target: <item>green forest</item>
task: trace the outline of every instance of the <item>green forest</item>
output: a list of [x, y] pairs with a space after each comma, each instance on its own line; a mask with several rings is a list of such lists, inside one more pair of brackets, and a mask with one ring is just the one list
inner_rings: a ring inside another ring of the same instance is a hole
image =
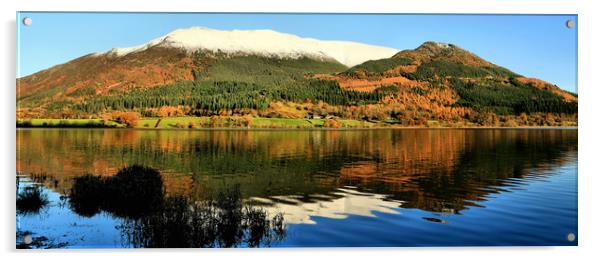
[[145, 108], [159, 108], [163, 106], [187, 106], [199, 112], [203, 111], [209, 113], [225, 109], [232, 110], [245, 108], [258, 110], [267, 109], [269, 104], [274, 101], [291, 101], [295, 102], [314, 101], [320, 101], [334, 105], [349, 105], [372, 104], [377, 103], [388, 92], [377, 92], [369, 93], [345, 90], [341, 89], [335, 81], [315, 80], [304, 80], [296, 83], [294, 88], [287, 88], [276, 85], [261, 85], [253, 83], [225, 81], [194, 81], [180, 82], [176, 84], [163, 86], [147, 90], [136, 91], [92, 98], [83, 103], [74, 106], [75, 110], [91, 113], [106, 110], [115, 110], [120, 111], [135, 110]]

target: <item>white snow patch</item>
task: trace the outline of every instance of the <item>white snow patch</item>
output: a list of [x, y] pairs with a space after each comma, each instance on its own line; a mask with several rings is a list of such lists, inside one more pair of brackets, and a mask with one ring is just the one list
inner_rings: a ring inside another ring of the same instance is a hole
[[114, 54], [120, 56], [142, 51], [154, 46], [180, 48], [190, 51], [203, 50], [233, 54], [250, 54], [270, 57], [293, 58], [308, 57], [318, 59], [333, 59], [349, 67], [357, 65], [369, 60], [388, 58], [400, 51], [392, 48], [345, 41], [325, 41], [309, 38], [302, 38], [295, 35], [287, 34], [269, 30], [217, 30], [206, 28], [194, 27], [187, 29], [178, 29], [164, 36], [138, 46], [123, 48], [114, 48], [107, 52], [98, 54]]

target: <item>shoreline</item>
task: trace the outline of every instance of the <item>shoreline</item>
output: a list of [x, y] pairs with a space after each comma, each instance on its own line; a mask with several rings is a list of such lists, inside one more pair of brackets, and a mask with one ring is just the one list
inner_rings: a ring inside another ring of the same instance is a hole
[[405, 127], [382, 127], [360, 128], [326, 128], [322, 127], [308, 128], [286, 128], [282, 127], [274, 128], [230, 128], [226, 127], [204, 128], [142, 128], [104, 127], [16, 127], [16, 130], [45, 129], [92, 129], [115, 130], [133, 130], [156, 131], [225, 131], [223, 130], [232, 131], [351, 131], [356, 130], [360, 131], [373, 130], [442, 130], [578, 130], [578, 126], [530, 126], [508, 127], [482, 126], [456, 127], [430, 127], [409, 126]]
[[508, 125], [504, 124], [496, 125], [480, 125], [470, 122], [450, 122], [430, 120], [425, 124], [415, 125], [406, 125], [398, 121], [391, 120], [371, 121], [348, 119], [319, 119], [275, 118], [256, 117], [244, 121], [239, 118], [220, 118], [218, 122], [211, 122], [215, 120], [208, 117], [167, 117], [163, 118], [141, 118], [132, 123], [117, 122], [112, 120], [92, 119], [21, 119], [16, 121], [16, 128], [26, 129], [43, 128], [50, 129], [54, 128], [71, 129], [121, 129], [144, 130], [371, 130], [394, 129], [518, 129], [578, 129], [577, 122], [555, 122], [556, 126], [518, 124]]

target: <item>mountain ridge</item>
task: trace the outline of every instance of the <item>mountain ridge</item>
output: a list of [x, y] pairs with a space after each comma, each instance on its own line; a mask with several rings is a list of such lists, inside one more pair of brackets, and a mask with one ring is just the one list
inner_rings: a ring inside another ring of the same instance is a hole
[[348, 41], [328, 41], [311, 38], [304, 38], [294, 35], [268, 30], [218, 30], [201, 27], [193, 27], [186, 29], [179, 29], [160, 37], [138, 46], [122, 48], [114, 48], [106, 52], [96, 53], [92, 55], [104, 55], [102, 54], [121, 56], [145, 50], [151, 47], [167, 47], [183, 49], [187, 51], [201, 51], [219, 52], [231, 54], [241, 53], [246, 54], [280, 58], [292, 58], [307, 57], [317, 59], [333, 59], [347, 66], [352, 66], [373, 59], [385, 58], [399, 51], [397, 49]]
[[[305, 48], [289, 47], [268, 53], [257, 53], [258, 48], [236, 49], [245, 43], [233, 41], [228, 48], [214, 48], [204, 39], [197, 41], [188, 39], [190, 31], [205, 34], [216, 30], [195, 28], [182, 30], [129, 49], [116, 49], [84, 56], [17, 80], [18, 118], [56, 117], [61, 118], [99, 117], [113, 111], [133, 111], [149, 117], [163, 115], [160, 111], [178, 111], [177, 115], [249, 115], [280, 118], [331, 117], [350, 118], [367, 121], [394, 119], [405, 125], [425, 124], [428, 119], [446, 122], [466, 122], [482, 124], [497, 124], [492, 120], [493, 115], [512, 120], [522, 114], [535, 115], [552, 114], [556, 122], [576, 121], [577, 96], [543, 80], [528, 78], [492, 63], [454, 44], [428, 41], [411, 50], [386, 50], [392, 54], [383, 58], [369, 59], [353, 66], [347, 66], [312, 46]], [[302, 44], [311, 44], [318, 40], [259, 30], [263, 33], [300, 40]], [[223, 42], [233, 33], [256, 35], [257, 31], [234, 31], [226, 31], [215, 43]], [[520, 122], [540, 121], [538, 117], [526, 121], [522, 115]], [[289, 50], [288, 55], [280, 55], [282, 50]], [[316, 104], [324, 108], [315, 111]]]

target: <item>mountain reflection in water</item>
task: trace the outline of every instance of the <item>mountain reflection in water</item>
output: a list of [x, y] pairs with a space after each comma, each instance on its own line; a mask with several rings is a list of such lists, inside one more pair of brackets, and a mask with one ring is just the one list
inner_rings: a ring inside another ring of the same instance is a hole
[[283, 213], [286, 221], [291, 224], [316, 224], [311, 218], [316, 216], [334, 219], [344, 219], [351, 215], [357, 215], [369, 217], [375, 217], [374, 212], [398, 214], [400, 213], [394, 209], [400, 207], [401, 203], [397, 201], [392, 201], [386, 200], [384, 195], [380, 195], [369, 193], [363, 193], [355, 191], [354, 188], [340, 188], [329, 197], [318, 195], [314, 195], [315, 200], [311, 202], [303, 202], [298, 200], [298, 197], [292, 196], [276, 196], [268, 198], [251, 198], [250, 201], [265, 206], [270, 213]]
[[[42, 176], [38, 181], [58, 195], [69, 195], [78, 179], [89, 172], [108, 179], [124, 167], [137, 164], [158, 169], [161, 173], [166, 199], [176, 199], [168, 209], [178, 209], [178, 199], [185, 198], [194, 210], [196, 202], [211, 202], [219, 193], [237, 186], [242, 206], [260, 209], [268, 223], [276, 222], [270, 218], [282, 213], [283, 224], [319, 226], [327, 220], [339, 220], [336, 224], [342, 226], [359, 218], [383, 219], [403, 216], [403, 209], [421, 211], [418, 219], [404, 221], [418, 228], [428, 223], [455, 226], [459, 224], [439, 215], [463, 215], [465, 224], [474, 223], [466, 233], [484, 234], [478, 228], [485, 219], [468, 220], [471, 212], [503, 218], [497, 207], [489, 207], [493, 198], [516, 195], [514, 201], [505, 203], [502, 210], [530, 206], [521, 191], [549, 177], [564, 182], [540, 193], [528, 196], [535, 200], [539, 197], [539, 204], [521, 212], [506, 216], [506, 225], [517, 221], [516, 229], [523, 229], [523, 221], [554, 218], [562, 221], [561, 228], [574, 231], [576, 227], [576, 187], [565, 186], [576, 180], [576, 166], [577, 130], [423, 130], [419, 129], [331, 131], [256, 131], [236, 130], [186, 131], [20, 129], [17, 133], [17, 169], [34, 180]], [[121, 232], [137, 227], [143, 234], [127, 233], [132, 239], [127, 246], [161, 247], [174, 245], [146, 242], [149, 231], [164, 231], [149, 214], [146, 220], [120, 223]], [[296, 242], [304, 238], [314, 238], [316, 245], [337, 245], [323, 238], [307, 237], [311, 229], [300, 231], [291, 227], [295, 232], [280, 238], [288, 242]], [[538, 242], [520, 241], [527, 236], [519, 235], [506, 241], [482, 241], [491, 244], [560, 244], [541, 236]], [[218, 243], [204, 244], [199, 234], [189, 237], [186, 246], [232, 246], [237, 244]], [[378, 232], [368, 232], [363, 240], [350, 245], [359, 245], [363, 242], [380, 242]], [[414, 245], [406, 242], [383, 242], [379, 245]], [[99, 207], [97, 211], [116, 214], [108, 207]], [[343, 240], [334, 232], [325, 238]], [[450, 238], [447, 244], [462, 243], [460, 239]], [[274, 234], [259, 246], [281, 236]], [[293, 246], [306, 245], [302, 242], [284, 244]], [[387, 224], [375, 223], [375, 230]], [[242, 242], [242, 246], [255, 246], [250, 242]], [[156, 213], [169, 216], [163, 209]], [[467, 246], [477, 244], [466, 241]], [[172, 222], [182, 217], [172, 217]], [[95, 214], [92, 219], [103, 217]], [[245, 224], [244, 217], [238, 224]], [[447, 245], [443, 242], [433, 245]]]

